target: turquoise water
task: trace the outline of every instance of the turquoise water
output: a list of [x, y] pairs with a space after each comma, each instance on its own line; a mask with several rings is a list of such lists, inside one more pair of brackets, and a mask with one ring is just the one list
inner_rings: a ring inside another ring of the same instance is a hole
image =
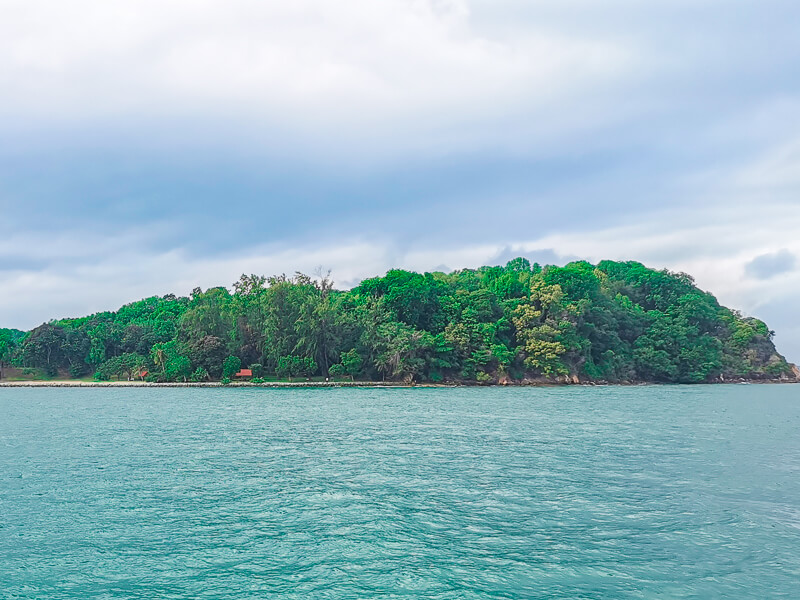
[[0, 389], [0, 599], [244, 598], [800, 598], [800, 385], [520, 389]]

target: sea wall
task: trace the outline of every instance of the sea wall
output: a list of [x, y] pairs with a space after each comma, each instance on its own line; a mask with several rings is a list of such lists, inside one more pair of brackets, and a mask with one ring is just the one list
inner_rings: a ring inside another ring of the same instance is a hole
[[247, 387], [273, 388], [292, 387], [402, 387], [407, 384], [390, 382], [268, 382], [262, 383], [240, 382], [233, 382], [229, 384], [223, 384], [219, 382], [158, 383], [134, 381], [95, 382], [77, 381], [5, 381], [0, 383], [0, 387], [113, 387], [134, 387], [138, 388], [157, 387], [228, 387], [236, 388]]

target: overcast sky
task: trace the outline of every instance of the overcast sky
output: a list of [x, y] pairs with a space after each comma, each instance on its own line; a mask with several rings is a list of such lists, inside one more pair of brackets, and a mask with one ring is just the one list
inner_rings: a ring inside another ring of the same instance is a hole
[[341, 288], [395, 266], [430, 271], [502, 263], [517, 254], [560, 265], [572, 259], [635, 259], [653, 267], [687, 271], [725, 304], [766, 320], [787, 358], [800, 362], [800, 45], [798, 0], [303, 0], [0, 0], [0, 326], [28, 329], [53, 317], [85, 315], [146, 296], [232, 283], [242, 272], [275, 273], [329, 267]]

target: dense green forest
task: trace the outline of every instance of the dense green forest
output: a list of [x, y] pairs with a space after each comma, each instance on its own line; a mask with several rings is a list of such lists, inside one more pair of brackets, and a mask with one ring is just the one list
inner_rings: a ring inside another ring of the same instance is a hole
[[0, 329], [0, 361], [55, 376], [185, 381], [230, 380], [241, 367], [251, 368], [257, 381], [264, 378], [329, 377], [346, 379], [433, 382], [506, 382], [538, 380], [632, 382], [703, 382], [737, 378], [772, 379], [792, 376], [791, 366], [775, 351], [771, 332], [763, 322], [721, 306], [712, 295], [698, 289], [689, 275], [647, 268], [638, 262], [574, 262], [564, 266], [540, 266], [520, 257], [505, 265], [425, 274], [398, 270], [365, 281], [350, 291], [337, 291], [328, 277], [243, 275], [232, 288], [195, 289], [189, 297], [151, 297], [122, 307], [119, 311], [48, 322], [27, 333]]

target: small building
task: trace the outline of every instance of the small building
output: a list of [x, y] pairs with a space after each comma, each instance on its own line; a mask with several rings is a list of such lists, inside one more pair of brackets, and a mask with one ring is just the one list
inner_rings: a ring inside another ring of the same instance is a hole
[[236, 376], [234, 377], [246, 378], [244, 377], [252, 378], [253, 374], [251, 369], [242, 369], [234, 375]]

